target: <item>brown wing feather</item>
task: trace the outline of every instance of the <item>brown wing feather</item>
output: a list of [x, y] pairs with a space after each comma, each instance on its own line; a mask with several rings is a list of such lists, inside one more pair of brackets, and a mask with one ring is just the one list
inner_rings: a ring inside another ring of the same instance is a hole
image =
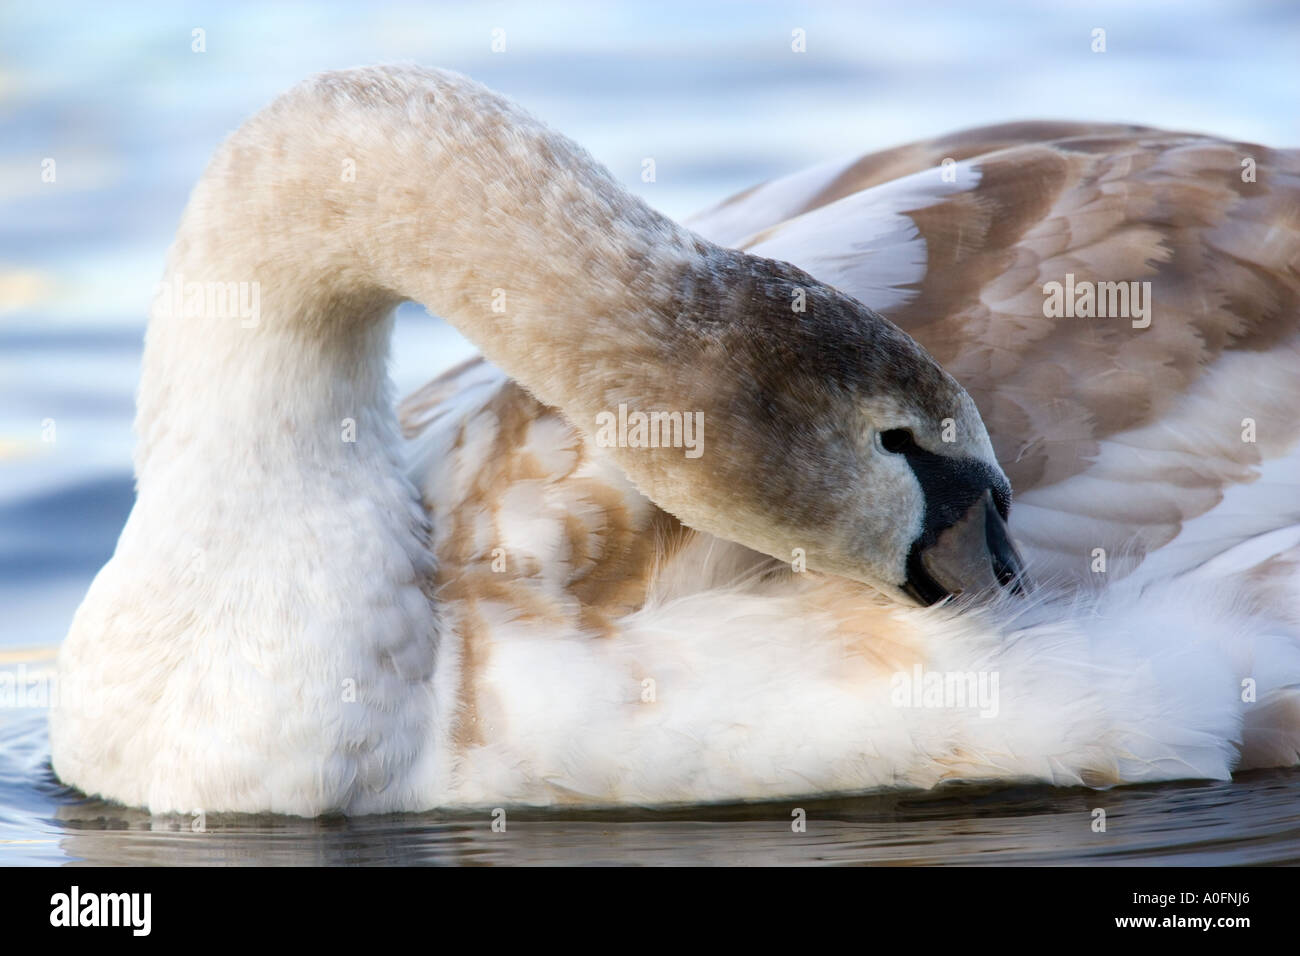
[[642, 606], [655, 566], [674, 550], [684, 533], [679, 523], [644, 497], [621, 473], [603, 461], [557, 411], [544, 405], [480, 358], [455, 367], [407, 398], [398, 410], [403, 429], [418, 449], [425, 438], [432, 443], [418, 478], [434, 529], [440, 598], [446, 603], [498, 601], [520, 613], [600, 631], [612, 627], [618, 617]]

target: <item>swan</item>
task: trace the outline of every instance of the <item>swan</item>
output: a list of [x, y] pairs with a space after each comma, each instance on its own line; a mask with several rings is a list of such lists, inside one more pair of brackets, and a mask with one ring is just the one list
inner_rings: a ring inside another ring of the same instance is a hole
[[[1102, 787], [1296, 764], [1300, 747], [1300, 156], [1198, 135], [1102, 124], [1022, 123], [979, 129], [813, 168], [739, 194], [681, 226], [631, 196], [583, 150], [499, 96], [455, 73], [404, 67], [327, 72], [282, 95], [224, 142], [191, 195], [149, 318], [138, 398], [137, 499], [111, 559], [95, 578], [59, 651], [60, 701], [51, 713], [51, 764], [61, 780], [87, 793], [160, 813], [247, 811], [314, 816], [506, 805], [609, 806], [791, 798], [982, 779]], [[395, 406], [386, 369], [394, 306], [409, 298], [447, 318], [482, 351]], [[1047, 316], [1045, 289], [1069, 281], [1147, 283], [1146, 319]], [[693, 457], [663, 417], [665, 442], [646, 448], [643, 416], [656, 412], [702, 423]]]

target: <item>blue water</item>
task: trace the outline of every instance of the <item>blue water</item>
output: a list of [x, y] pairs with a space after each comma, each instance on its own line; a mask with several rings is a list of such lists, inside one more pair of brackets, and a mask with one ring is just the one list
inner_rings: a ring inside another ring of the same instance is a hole
[[[46, 668], [91, 577], [109, 554], [131, 502], [130, 425], [146, 306], [188, 191], [220, 139], [279, 91], [316, 70], [364, 63], [410, 61], [459, 69], [508, 94], [585, 145], [631, 189], [670, 215], [682, 216], [763, 179], [816, 162], [980, 123], [1032, 117], [1120, 120], [1207, 131], [1279, 146], [1300, 144], [1300, 6], [1281, 3], [1079, 3], [881, 4], [667, 3], [315, 4], [276, 10], [253, 3], [175, 3], [151, 12], [139, 4], [10, 3], [0, 8], [0, 608], [0, 668]], [[80, 800], [50, 780], [41, 712], [0, 709], [0, 863], [52, 863], [79, 858], [104, 862], [598, 861], [952, 861], [1155, 860], [1252, 862], [1296, 859], [1300, 774], [1258, 774], [1234, 783], [1125, 790], [1106, 795], [1130, 820], [1123, 837], [1093, 835], [1085, 824], [1098, 796], [1082, 791], [988, 790], [828, 803], [824, 822], [801, 837], [790, 834], [784, 806], [551, 820], [533, 813], [497, 841], [479, 820], [408, 818], [311, 824], [256, 818], [209, 822], [209, 833]], [[403, 309], [393, 377], [407, 391], [469, 352], [457, 334], [416, 308]], [[1106, 53], [1091, 52], [1092, 30], [1106, 29]], [[655, 158], [656, 182], [640, 181], [642, 159]], [[807, 53], [791, 52], [794, 29], [805, 30]], [[506, 51], [491, 52], [492, 30], [505, 30]], [[194, 30], [202, 29], [206, 52], [193, 52]], [[46, 160], [54, 160], [54, 182], [42, 181]]]

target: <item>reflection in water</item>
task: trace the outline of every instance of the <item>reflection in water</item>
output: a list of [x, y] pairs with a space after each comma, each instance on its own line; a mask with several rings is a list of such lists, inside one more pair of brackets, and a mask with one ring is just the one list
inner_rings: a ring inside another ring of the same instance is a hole
[[[416, 814], [311, 820], [261, 815], [208, 815], [197, 833], [189, 816], [159, 817], [85, 798], [59, 785], [48, 770], [44, 714], [30, 711], [0, 721], [0, 864], [183, 865], [536, 865], [540, 864], [723, 865], [843, 864], [1198, 864], [1300, 863], [1300, 771], [1256, 772], [1229, 783], [1189, 783], [1097, 791], [1036, 787], [949, 787], [930, 792], [661, 811], [569, 811], [507, 810], [505, 833], [492, 831], [492, 813]], [[790, 813], [796, 805], [806, 810], [807, 832], [793, 832]], [[1094, 809], [1106, 810], [1106, 832], [1093, 832]]]

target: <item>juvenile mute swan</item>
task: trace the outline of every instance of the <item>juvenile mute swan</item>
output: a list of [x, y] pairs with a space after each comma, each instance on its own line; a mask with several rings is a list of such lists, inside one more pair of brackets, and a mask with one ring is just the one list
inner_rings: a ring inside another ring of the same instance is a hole
[[[839, 793], [976, 778], [1093, 785], [1227, 775], [1237, 768], [1295, 764], [1300, 743], [1300, 418], [1300, 159], [1294, 154], [1135, 127], [1027, 124], [977, 130], [800, 173], [735, 197], [682, 228], [628, 194], [582, 150], [496, 95], [450, 72], [366, 68], [319, 76], [277, 100], [224, 143], [191, 196], [149, 324], [138, 404], [137, 501], [111, 560], [96, 578], [60, 651], [62, 704], [52, 712], [52, 765], [67, 784], [127, 804], [167, 811], [375, 812], [505, 804], [660, 804]], [[385, 366], [394, 305], [410, 297], [453, 322], [486, 356], [432, 382], [395, 412]], [[641, 447], [623, 432], [632, 414], [659, 411], [702, 426], [693, 446]], [[1086, 317], [1083, 284], [1132, 282], [1125, 314]], [[204, 290], [257, 288], [258, 315], [213, 308]], [[1012, 484], [1025, 572], [1006, 531]], [[1077, 310], [1051, 315], [1052, 282]]]

